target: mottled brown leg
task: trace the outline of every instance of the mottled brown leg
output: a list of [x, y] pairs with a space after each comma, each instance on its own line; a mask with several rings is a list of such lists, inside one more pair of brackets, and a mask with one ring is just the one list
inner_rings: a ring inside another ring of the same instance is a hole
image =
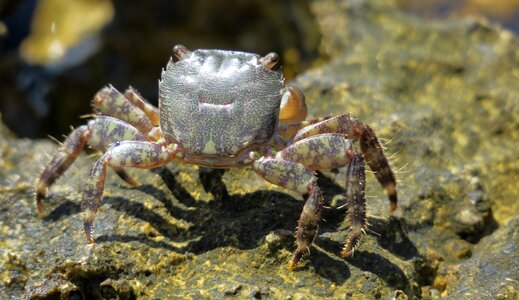
[[300, 163], [306, 167], [314, 170], [335, 168], [347, 166], [346, 194], [348, 201], [348, 210], [352, 231], [341, 254], [344, 258], [351, 254], [361, 235], [363, 233], [366, 222], [366, 208], [364, 191], [365, 183], [365, 174], [364, 159], [362, 155], [355, 152], [350, 141], [345, 138], [343, 134], [335, 134], [326, 133], [311, 136], [298, 141], [284, 149], [276, 154], [276, 158]]
[[159, 126], [159, 121], [160, 121], [158, 108], [152, 105], [141, 96], [133, 87], [129, 87], [124, 93], [124, 96], [133, 104], [142, 110], [148, 117], [153, 125], [154, 126]]
[[346, 134], [349, 140], [354, 141], [359, 141], [361, 150], [370, 168], [374, 173], [377, 179], [386, 191], [390, 202], [389, 207], [390, 212], [393, 212], [397, 206], [396, 178], [383, 151], [382, 147], [372, 129], [358, 120], [347, 114], [327, 119], [317, 123], [309, 125], [303, 128], [294, 136], [293, 141], [295, 142], [315, 135], [327, 133], [339, 133]]
[[334, 134], [329, 133], [325, 134], [321, 134], [309, 137], [294, 143], [290, 145], [276, 154], [276, 158], [295, 162], [299, 163], [312, 170], [323, 170], [342, 167], [347, 165], [349, 163], [352, 156], [352, 143], [341, 134]]
[[[41, 215], [44, 210], [44, 201], [48, 190], [57, 179], [70, 167], [86, 144], [90, 145], [94, 149], [103, 152], [113, 143], [125, 140], [147, 141], [147, 137], [140, 133], [136, 128], [125, 122], [111, 117], [103, 116], [99, 116], [94, 119], [89, 121], [88, 125], [84, 125], [74, 130], [64, 142], [49, 164], [44, 170], [39, 179], [37, 190], [37, 203], [38, 211]], [[138, 185], [137, 181], [129, 176], [121, 167], [114, 170], [122, 179], [133, 185]]]
[[345, 258], [353, 254], [354, 249], [364, 231], [367, 222], [366, 217], [365, 183], [365, 166], [364, 159], [361, 154], [355, 154], [349, 165], [347, 170], [346, 189], [346, 195], [348, 203], [348, 213], [350, 221], [351, 231], [343, 249], [340, 255]]
[[[130, 124], [112, 117], [104, 116], [99, 116], [89, 122], [88, 126], [91, 132], [91, 135], [87, 143], [94, 149], [103, 153], [114, 143], [122, 141], [148, 141], [147, 137]], [[111, 167], [121, 179], [133, 186], [138, 186], [139, 182], [126, 172], [123, 168], [117, 167]]]
[[323, 199], [322, 194], [315, 181], [310, 187], [309, 195], [306, 201], [299, 219], [296, 234], [296, 243], [297, 247], [293, 255], [293, 257], [288, 267], [289, 270], [294, 270], [303, 256], [304, 255], [309, 252], [309, 248], [316, 236], [318, 229], [318, 225], [321, 218], [321, 214], [324, 200]]
[[[143, 110], [133, 103], [116, 89], [110, 85], [103, 88], [94, 96], [93, 105], [95, 111], [100, 114], [113, 117], [126, 122], [130, 124], [136, 128], [150, 139], [156, 141], [162, 137], [159, 128], [154, 126], [153, 122]], [[130, 93], [127, 97], [132, 97], [136, 95]]]
[[93, 223], [95, 215], [101, 203], [101, 199], [104, 189], [106, 174], [106, 166], [118, 167], [153, 168], [162, 166], [166, 164], [174, 158], [176, 154], [172, 147], [167, 149], [157, 144], [149, 142], [133, 141], [124, 141], [115, 144], [100, 158], [95, 163], [86, 182], [81, 205], [83, 212], [85, 234], [89, 243], [93, 243]]
[[396, 178], [391, 168], [390, 167], [387, 159], [383, 153], [383, 150], [374, 132], [370, 127], [366, 125], [360, 136], [360, 147], [366, 161], [372, 171], [373, 171], [376, 178], [386, 191], [389, 199], [389, 211], [392, 212], [396, 211], [398, 201], [396, 187]]
[[253, 169], [261, 176], [271, 183], [278, 185], [297, 192], [302, 195], [308, 193], [309, 195], [306, 201], [299, 219], [296, 235], [296, 241], [297, 247], [294, 253], [293, 258], [288, 268], [291, 270], [295, 269], [298, 263], [305, 253], [309, 252], [309, 247], [312, 243], [316, 235], [321, 214], [323, 199], [319, 188], [317, 185], [315, 175], [313, 171], [298, 163], [277, 159], [263, 157], [254, 162]]
[[69, 167], [74, 161], [84, 147], [90, 134], [90, 132], [87, 126], [83, 125], [75, 129], [66, 139], [48, 165], [40, 175], [37, 187], [37, 197], [36, 195], [38, 214], [44, 214], [44, 201], [46, 197], [47, 191], [50, 187]]
[[318, 118], [309, 120], [305, 120], [300, 122], [288, 123], [280, 123], [279, 125], [278, 132], [283, 138], [288, 139], [292, 139], [297, 133], [297, 132], [306, 127], [323, 121], [328, 119], [332, 117], [328, 116], [326, 117]]

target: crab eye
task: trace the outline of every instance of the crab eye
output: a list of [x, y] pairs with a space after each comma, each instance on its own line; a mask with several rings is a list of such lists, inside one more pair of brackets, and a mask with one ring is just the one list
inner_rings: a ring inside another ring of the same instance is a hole
[[272, 52], [259, 59], [259, 60], [262, 65], [267, 68], [271, 70], [274, 70], [274, 68], [277, 64], [279, 60], [279, 56], [277, 53], [273, 52]]
[[189, 56], [190, 56], [191, 52], [188, 48], [180, 44], [173, 46], [174, 63], [175, 62], [185, 59]]
[[281, 122], [286, 123], [293, 123], [302, 121], [306, 119], [307, 113], [307, 107], [305, 102], [305, 98], [303, 92], [298, 88], [292, 86], [288, 86], [284, 92], [281, 100], [280, 109], [280, 113], [279, 118]]

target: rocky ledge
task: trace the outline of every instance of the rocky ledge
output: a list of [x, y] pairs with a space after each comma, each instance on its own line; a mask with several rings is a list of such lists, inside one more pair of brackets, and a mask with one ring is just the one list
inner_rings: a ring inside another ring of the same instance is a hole
[[369, 229], [352, 258], [345, 260], [338, 256], [348, 230], [348, 223], [344, 221], [343, 173], [339, 169], [321, 173], [319, 180], [327, 201], [320, 230], [310, 255], [297, 271], [287, 271], [287, 265], [293, 249], [293, 233], [303, 202], [298, 196], [268, 184], [249, 170], [211, 171], [188, 165], [172, 164], [163, 169], [129, 171], [143, 184], [136, 188], [129, 187], [109, 172], [102, 208], [96, 219], [96, 244], [88, 246], [83, 235], [79, 204], [81, 188], [94, 159], [84, 154], [51, 190], [47, 205], [48, 215], [42, 218], [36, 215], [34, 196], [36, 177], [57, 147], [53, 142], [18, 139], [2, 127], [0, 133], [0, 292], [2, 299], [136, 299], [213, 298], [310, 299], [321, 298], [436, 299], [442, 297], [454, 299], [514, 299], [519, 293], [518, 210], [519, 146], [519, 43], [515, 35], [483, 20], [445, 21], [427, 21], [406, 14], [381, 0], [332, 1], [318, 0], [311, 5], [322, 35], [320, 63], [293, 81], [306, 92], [310, 113], [312, 117], [350, 112], [358, 116], [382, 137], [399, 179], [400, 208], [395, 216], [388, 216], [385, 196], [371, 174], [367, 183]]

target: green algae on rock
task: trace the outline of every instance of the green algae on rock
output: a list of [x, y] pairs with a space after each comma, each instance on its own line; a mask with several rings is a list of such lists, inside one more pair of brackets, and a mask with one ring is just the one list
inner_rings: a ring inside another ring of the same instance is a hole
[[130, 170], [143, 184], [140, 188], [129, 188], [112, 174], [108, 176], [103, 206], [97, 222], [97, 245], [87, 245], [82, 232], [79, 204], [81, 185], [93, 161], [84, 154], [50, 192], [48, 217], [36, 218], [34, 199], [34, 179], [47, 160], [44, 153], [52, 153], [57, 147], [50, 142], [18, 139], [0, 128], [0, 295], [15, 299], [24, 296], [35, 299], [62, 297], [138, 299], [251, 297], [258, 298], [368, 298], [392, 299], [478, 296], [483, 299], [514, 297], [518, 291], [517, 264], [518, 166], [519, 90], [516, 84], [519, 71], [519, 42], [514, 35], [482, 20], [448, 21], [427, 21], [405, 14], [383, 1], [372, 0], [338, 1], [313, 1], [312, 8], [322, 34], [321, 52], [329, 60], [298, 77], [294, 83], [305, 89], [310, 115], [315, 116], [353, 112], [388, 140], [387, 151], [396, 154], [391, 163], [398, 168], [401, 208], [396, 217], [388, 217], [385, 197], [371, 175], [367, 185], [370, 230], [351, 259], [344, 260], [337, 256], [347, 234], [348, 222], [336, 227], [345, 216], [342, 172], [323, 172], [319, 182], [330, 205], [324, 212], [319, 234], [307, 263], [295, 272], [288, 272], [286, 265], [293, 250], [293, 230], [303, 202], [297, 196], [268, 184], [248, 170], [206, 171], [193, 166], [176, 164], [154, 171]]

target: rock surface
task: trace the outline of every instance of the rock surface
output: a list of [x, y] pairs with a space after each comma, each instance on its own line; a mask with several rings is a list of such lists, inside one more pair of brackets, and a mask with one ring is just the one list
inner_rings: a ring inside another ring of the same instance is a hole
[[343, 261], [338, 255], [347, 233], [348, 223], [341, 224], [345, 214], [341, 172], [322, 172], [320, 179], [329, 208], [325, 209], [320, 230], [311, 254], [302, 266], [292, 273], [286, 269], [293, 247], [293, 233], [303, 202], [298, 196], [266, 183], [249, 170], [209, 171], [193, 166], [174, 164], [162, 169], [129, 171], [143, 184], [137, 188], [130, 188], [109, 172], [102, 208], [96, 219], [95, 245], [87, 245], [83, 236], [79, 204], [81, 187], [94, 160], [83, 154], [64, 177], [52, 187], [47, 205], [48, 215], [43, 218], [36, 217], [34, 201], [35, 179], [57, 146], [49, 141], [34, 141], [17, 138], [0, 127], [0, 295], [10, 300], [25, 297], [31, 299], [100, 299], [235, 298], [287, 299], [330, 298], [431, 299], [442, 297], [457, 299], [513, 299], [519, 292], [518, 255], [518, 205], [519, 154], [516, 150], [519, 140], [519, 41], [514, 35], [482, 20], [438, 22], [422, 20], [403, 13], [384, 1], [371, 0], [333, 1], [313, 1], [312, 8], [322, 35], [320, 51], [327, 60], [297, 78], [293, 83], [305, 89], [311, 117], [350, 112], [374, 127], [379, 136], [387, 139], [386, 148], [399, 178], [400, 208], [396, 216], [388, 217], [386, 197], [372, 176], [368, 176], [367, 194], [370, 229], [352, 258]]

